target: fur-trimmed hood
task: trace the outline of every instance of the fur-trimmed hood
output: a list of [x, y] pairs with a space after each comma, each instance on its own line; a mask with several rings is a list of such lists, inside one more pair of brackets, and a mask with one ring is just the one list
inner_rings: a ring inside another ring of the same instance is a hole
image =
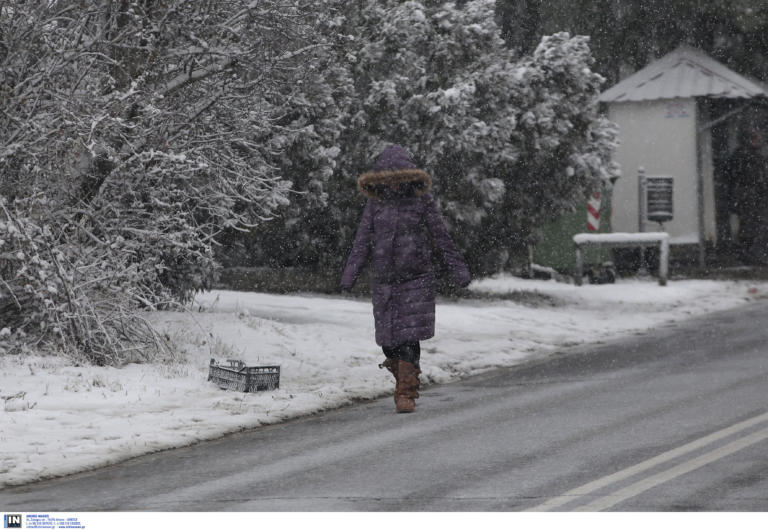
[[393, 170], [373, 172], [367, 172], [361, 175], [358, 180], [358, 189], [365, 195], [370, 198], [379, 199], [385, 198], [386, 194], [385, 189], [409, 183], [413, 190], [413, 196], [420, 196], [429, 192], [431, 188], [431, 180], [429, 176], [425, 171], [418, 169], [405, 169], [401, 170]]
[[420, 196], [429, 192], [431, 188], [431, 179], [425, 171], [418, 169], [410, 156], [404, 148], [398, 145], [390, 145], [377, 158], [371, 170], [361, 175], [358, 180], [358, 189], [365, 195], [371, 198], [378, 199], [395, 196]]

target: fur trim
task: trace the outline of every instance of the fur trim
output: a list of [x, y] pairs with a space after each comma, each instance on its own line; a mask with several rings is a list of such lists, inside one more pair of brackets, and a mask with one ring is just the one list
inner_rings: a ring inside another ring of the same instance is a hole
[[432, 183], [431, 179], [425, 171], [418, 169], [403, 169], [399, 170], [392, 170], [372, 172], [367, 172], [361, 175], [358, 179], [358, 187], [359, 191], [368, 197], [376, 199], [382, 198], [377, 193], [376, 187], [381, 186], [389, 186], [409, 182], [417, 183], [422, 185], [416, 191], [416, 196], [421, 196], [430, 192]]

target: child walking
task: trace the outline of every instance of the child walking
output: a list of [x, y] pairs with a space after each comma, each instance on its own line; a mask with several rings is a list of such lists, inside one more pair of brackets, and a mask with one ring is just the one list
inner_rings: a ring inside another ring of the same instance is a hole
[[433, 337], [435, 326], [435, 275], [430, 242], [439, 250], [455, 283], [463, 287], [470, 283], [469, 270], [446, 230], [434, 199], [430, 193], [431, 179], [425, 171], [418, 169], [405, 149], [398, 145], [391, 145], [381, 153], [370, 170], [358, 178], [358, 189], [368, 198], [341, 281], [342, 290], [351, 290], [363, 267], [371, 260], [371, 285], [376, 343], [382, 347], [386, 359], [380, 366], [388, 369], [394, 376], [396, 383], [394, 398], [397, 412], [413, 412], [418, 397], [420, 366], [420, 341]]

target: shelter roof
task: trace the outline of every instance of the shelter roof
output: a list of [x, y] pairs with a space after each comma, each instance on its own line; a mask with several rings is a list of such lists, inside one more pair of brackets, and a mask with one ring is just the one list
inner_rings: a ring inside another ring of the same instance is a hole
[[652, 100], [674, 98], [706, 97], [719, 98], [738, 98], [747, 99], [759, 97], [768, 98], [768, 86], [758, 81], [750, 79], [735, 72], [698, 49], [687, 45], [683, 45], [668, 54], [638, 71], [602, 93], [599, 97], [599, 102], [618, 102]]

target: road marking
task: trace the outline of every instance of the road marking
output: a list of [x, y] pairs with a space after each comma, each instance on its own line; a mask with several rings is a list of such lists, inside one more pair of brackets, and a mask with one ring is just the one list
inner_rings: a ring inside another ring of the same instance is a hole
[[577, 509], [574, 511], [582, 511], [593, 512], [607, 509], [629, 498], [634, 497], [656, 486], [709, 464], [768, 438], [768, 427], [732, 442], [726, 445], [644, 479]]
[[588, 483], [552, 498], [541, 504], [524, 511], [546, 511], [555, 509], [576, 499], [581, 496], [589, 494], [616, 482], [620, 481], [664, 463], [704, 447], [712, 443], [752, 427], [768, 420], [768, 412], [767, 412], [715, 432], [711, 434], [620, 471]]

